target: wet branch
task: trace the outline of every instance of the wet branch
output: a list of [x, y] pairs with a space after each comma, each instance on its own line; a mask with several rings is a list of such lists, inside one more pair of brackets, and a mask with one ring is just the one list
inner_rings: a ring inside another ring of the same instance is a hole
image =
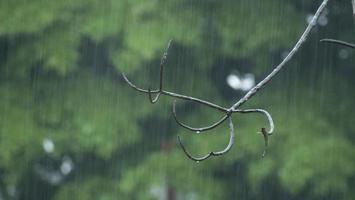
[[[274, 128], [274, 124], [271, 115], [266, 110], [260, 109], [247, 109], [243, 110], [238, 109], [258, 92], [262, 88], [269, 83], [293, 57], [307, 39], [311, 31], [314, 27], [320, 15], [326, 6], [329, 0], [323, 0], [323, 1], [317, 10], [312, 19], [303, 33], [292, 49], [284, 59], [266, 77], [250, 90], [239, 100], [230, 107], [224, 107], [205, 100], [193, 97], [175, 93], [163, 90], [163, 75], [164, 67], [166, 63], [169, 49], [171, 44], [170, 40], [160, 62], [160, 73], [159, 88], [158, 90], [144, 89], [140, 88], [135, 85], [123, 74], [122, 75], [124, 79], [131, 87], [139, 92], [147, 94], [151, 103], [156, 103], [159, 99], [161, 95], [168, 96], [178, 99], [189, 101], [204, 105], [223, 113], [222, 117], [217, 121], [207, 126], [195, 128], [183, 123], [178, 119], [176, 111], [176, 100], [174, 100], [172, 108], [173, 117], [178, 124], [184, 128], [193, 132], [199, 134], [205, 131], [211, 130], [219, 126], [229, 118], [229, 123], [230, 135], [229, 142], [225, 149], [221, 151], [213, 151], [201, 157], [195, 157], [190, 154], [183, 145], [180, 137], [178, 135], [178, 140], [181, 147], [188, 158], [195, 161], [202, 161], [207, 159], [212, 156], [218, 156], [226, 154], [232, 147], [234, 142], [234, 129], [231, 117], [234, 113], [239, 113], [243, 114], [250, 113], [258, 113], [262, 114], [267, 118], [269, 125], [269, 129], [261, 128], [261, 132], [264, 138], [265, 144], [265, 148], [263, 154], [264, 157], [268, 144], [268, 136], [273, 134]], [[156, 94], [155, 98], [152, 97], [153, 94]]]
[[149, 96], [149, 92], [151, 94], [161, 93], [159, 94], [172, 97], [179, 99], [195, 102], [209, 107], [220, 111], [222, 112], [226, 112], [227, 110], [227, 109], [223, 107], [207, 101], [193, 97], [179, 94], [163, 90], [159, 91], [160, 90], [151, 90], [151, 91], [140, 88], [135, 85], [128, 79], [124, 73], [122, 73], [122, 75], [127, 84], [134, 89], [139, 92], [148, 94]]
[[319, 41], [322, 42], [329, 43], [333, 43], [335, 44], [344, 46], [352, 48], [355, 48], [355, 44], [349, 43], [344, 41], [332, 39], [323, 39]]

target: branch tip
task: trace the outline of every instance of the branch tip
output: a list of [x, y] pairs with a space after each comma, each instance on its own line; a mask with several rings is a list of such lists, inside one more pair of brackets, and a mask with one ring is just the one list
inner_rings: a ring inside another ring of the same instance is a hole
[[264, 150], [262, 154], [262, 157], [266, 157], [265, 156], [267, 152], [268, 144], [268, 133], [264, 127], [262, 129], [261, 127], [261, 132], [259, 132], [263, 135], [265, 147], [264, 146]]
[[320, 42], [329, 43], [331, 43], [344, 46], [352, 48], [355, 48], [355, 44], [349, 43], [344, 41], [332, 39], [321, 39]]

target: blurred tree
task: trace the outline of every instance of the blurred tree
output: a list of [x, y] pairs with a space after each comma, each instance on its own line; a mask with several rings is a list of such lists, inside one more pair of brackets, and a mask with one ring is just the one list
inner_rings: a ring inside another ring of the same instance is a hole
[[[354, 32], [349, 1], [332, 2], [310, 41], [283, 75], [246, 106], [268, 107], [275, 119], [276, 129], [267, 158], [260, 159], [264, 141], [257, 132], [265, 119], [252, 116], [242, 116], [235, 119], [237, 135], [236, 147], [227, 155], [199, 164], [191, 163], [175, 145], [176, 135], [181, 133], [193, 154], [202, 154], [223, 147], [228, 137], [228, 127], [221, 127], [204, 137], [191, 136], [175, 125], [170, 115], [170, 100], [162, 99], [163, 104], [154, 106], [130, 89], [119, 77], [119, 72], [125, 72], [141, 86], [157, 86], [159, 59], [169, 39], [174, 39], [174, 45], [169, 55], [165, 81], [168, 89], [228, 105], [240, 96], [242, 91], [231, 90], [220, 75], [235, 72], [253, 73], [258, 81], [275, 64], [295, 41], [306, 24], [306, 18], [318, 6], [319, 1], [195, 0], [68, 0], [56, 1], [34, 0], [0, 0], [0, 199], [168, 199], [237, 199], [285, 199], [323, 199], [353, 199], [355, 195], [353, 190], [355, 169], [354, 150], [354, 113], [355, 95], [349, 92], [354, 82], [354, 52], [340, 47], [317, 44], [320, 37], [324, 36], [352, 41]], [[198, 125], [214, 120], [219, 114], [196, 105], [179, 104], [179, 113], [185, 121]]]

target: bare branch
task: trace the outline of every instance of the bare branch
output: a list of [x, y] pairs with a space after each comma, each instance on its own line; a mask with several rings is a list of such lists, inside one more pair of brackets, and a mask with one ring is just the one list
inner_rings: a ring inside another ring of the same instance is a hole
[[302, 45], [307, 39], [310, 32], [316, 24], [317, 21], [320, 15], [324, 9], [328, 2], [328, 0], [324, 0], [317, 10], [317, 11], [310, 22], [298, 41], [293, 48], [285, 58], [283, 59], [281, 63], [274, 68], [274, 70], [255, 86], [245, 94], [246, 95], [233, 105], [226, 111], [226, 115], [224, 116], [218, 121], [209, 126], [197, 128], [191, 127], [187, 125], [183, 124], [177, 120], [176, 113], [173, 112], [176, 122], [183, 127], [191, 131], [198, 131], [202, 132], [205, 131], [210, 130], [220, 125], [228, 116], [228, 112], [231, 110], [235, 110], [245, 103], [270, 81], [292, 58], [297, 51], [299, 50]]
[[[268, 135], [271, 135], [274, 130], [274, 124], [271, 115], [266, 111], [262, 109], [255, 109], [239, 110], [238, 108], [244, 104], [271, 80], [293, 57], [296, 52], [297, 52], [307, 39], [311, 31], [314, 27], [320, 15], [326, 6], [329, 0], [323, 0], [322, 4], [320, 5], [312, 19], [303, 33], [287, 56], [282, 60], [280, 64], [275, 67], [272, 72], [250, 90], [238, 101], [228, 108], [203, 100], [194, 97], [178, 94], [163, 90], [163, 70], [167, 57], [167, 53], [171, 43], [170, 41], [161, 59], [160, 68], [160, 84], [158, 90], [151, 90], [150, 88], [147, 90], [137, 87], [123, 74], [124, 80], [134, 89], [140, 92], [148, 94], [151, 103], [157, 102], [160, 96], [163, 95], [198, 103], [217, 110], [225, 114], [220, 119], [211, 125], [199, 128], [193, 128], [181, 122], [177, 119], [176, 108], [176, 100], [173, 104], [173, 115], [176, 122], [182, 127], [194, 132], [198, 133], [216, 128], [228, 118], [230, 119], [230, 124], [229, 122], [231, 132], [229, 144], [224, 150], [217, 152], [212, 152], [202, 157], [194, 157], [189, 154], [181, 142], [180, 137], [178, 137], [179, 142], [185, 154], [191, 159], [195, 161], [202, 161], [212, 156], [218, 156], [227, 153], [233, 145], [234, 131], [231, 115], [236, 112], [241, 113], [255, 113], [255, 112], [264, 114], [267, 118], [269, 123], [269, 131], [262, 127], [260, 132], [264, 135], [265, 145], [265, 149], [263, 153], [263, 157], [266, 153], [266, 149], [268, 144]], [[157, 94], [157, 96], [153, 99], [151, 94]]]
[[229, 116], [229, 123], [230, 135], [229, 142], [225, 149], [224, 149], [221, 151], [213, 152], [213, 151], [206, 155], [201, 157], [195, 157], [190, 154], [186, 149], [184, 145], [183, 145], [181, 140], [179, 136], [178, 135], [178, 140], [180, 145], [184, 152], [187, 157], [194, 161], [199, 162], [207, 159], [212, 156], [220, 156], [225, 154], [231, 149], [234, 144], [234, 139], [235, 135], [234, 131], [234, 127], [231, 116], [230, 118]]
[[332, 43], [348, 47], [353, 48], [355, 48], [355, 44], [349, 43], [344, 41], [332, 39], [323, 39], [319, 41], [321, 42]]
[[147, 93], [159, 93], [159, 90], [157, 90], [149, 91], [138, 87], [131, 82], [123, 72], [122, 75], [124, 79], [128, 85], [139, 92], [145, 93], [149, 94]]
[[209, 102], [208, 101], [193, 97], [179, 94], [163, 90], [160, 93], [159, 90], [153, 90], [149, 92], [148, 90], [140, 88], [133, 84], [127, 77], [123, 72], [122, 75], [127, 84], [134, 89], [139, 92], [149, 94], [150, 93], [154, 94], [155, 93], [159, 93], [163, 95], [173, 97], [184, 100], [198, 103], [206, 106], [217, 110], [225, 113], [226, 111], [227, 113], [228, 109], [213, 103]]
[[[127, 77], [123, 72], [122, 75], [124, 79], [131, 87], [139, 92], [148, 94], [150, 102], [154, 104], [155, 103], [157, 102], [161, 94], [189, 101], [191, 101], [208, 106], [209, 107], [216, 109], [220, 111], [225, 112], [227, 111], [227, 109], [220, 106], [207, 101], [196, 98], [189, 96], [187, 96], [163, 90], [163, 77], [164, 67], [166, 63], [168, 52], [170, 48], [172, 41], [171, 39], [168, 43], [167, 47], [161, 59], [160, 64], [159, 89], [157, 90], [151, 90], [149, 87], [148, 90], [140, 88], [133, 84]], [[157, 94], [157, 95], [153, 100], [152, 95], [153, 94]]]
[[217, 110], [224, 113], [228, 112], [228, 109], [219, 105], [212, 103], [208, 101], [199, 99], [194, 97], [188, 96], [183, 95], [170, 92], [162, 90], [162, 94], [173, 97], [180, 99], [181, 99], [198, 103], [206, 106]]
[[168, 53], [168, 51], [170, 47], [172, 40], [170, 40], [163, 55], [161, 59], [160, 66], [160, 75], [159, 88], [157, 96], [153, 99], [152, 97], [151, 90], [152, 89], [148, 88], [148, 93], [149, 99], [152, 104], [156, 103], [159, 99], [160, 95], [163, 90], [163, 76], [164, 66], [166, 62]]
[[243, 104], [246, 102], [253, 96], [271, 80], [287, 63], [291, 60], [295, 53], [299, 50], [302, 45], [307, 39], [310, 33], [310, 32], [314, 27], [320, 15], [326, 6], [328, 2], [328, 0], [324, 0], [318, 9], [310, 22], [302, 35], [293, 48], [289, 53], [282, 61], [279, 65], [274, 68], [272, 72], [268, 75], [261, 81], [255, 86], [242, 98], [231, 107], [232, 111], [238, 108]]

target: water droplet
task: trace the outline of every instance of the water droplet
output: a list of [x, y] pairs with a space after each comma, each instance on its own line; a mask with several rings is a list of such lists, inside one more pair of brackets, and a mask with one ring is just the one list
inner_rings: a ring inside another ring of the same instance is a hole
[[199, 134], [200, 132], [201, 131], [196, 131], [196, 134]]
[[199, 161], [196, 161], [196, 164], [199, 164]]

